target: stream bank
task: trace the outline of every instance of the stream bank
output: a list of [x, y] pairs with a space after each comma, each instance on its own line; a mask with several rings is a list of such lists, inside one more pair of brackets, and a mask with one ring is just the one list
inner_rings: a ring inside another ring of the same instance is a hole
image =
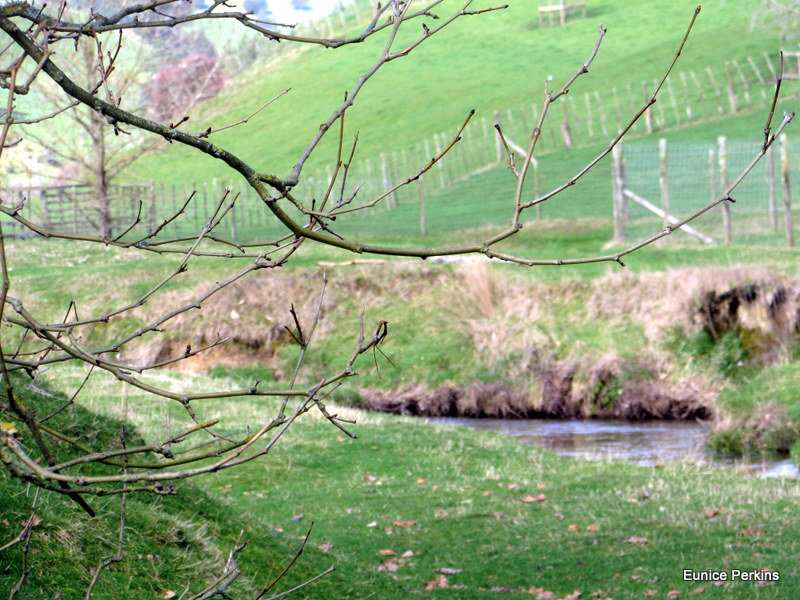
[[[365, 329], [381, 319], [389, 322], [389, 333], [380, 350], [356, 363], [360, 376], [347, 379], [334, 395], [337, 402], [376, 411], [423, 416], [584, 419], [610, 418], [632, 420], [701, 420], [711, 422], [710, 444], [716, 449], [729, 452], [789, 451], [800, 437], [800, 307], [800, 278], [756, 267], [679, 268], [663, 272], [610, 271], [595, 279], [539, 280], [483, 260], [456, 265], [385, 264], [361, 265], [329, 273], [328, 291], [320, 307], [321, 318], [301, 373], [307, 380], [320, 380], [347, 360], [364, 313]], [[320, 279], [305, 271], [275, 273], [261, 286], [258, 274], [246, 285], [236, 283], [213, 298], [202, 309], [176, 317], [173, 329], [155, 343], [141, 346], [130, 360], [146, 363], [188, 347], [201, 347], [227, 336], [232, 341], [179, 364], [181, 368], [237, 379], [246, 387], [260, 381], [287, 381], [299, 353], [287, 328], [293, 324], [284, 308], [294, 304], [303, 324], [310, 323], [316, 310]], [[197, 289], [174, 291], [174, 303], [193, 297]]]

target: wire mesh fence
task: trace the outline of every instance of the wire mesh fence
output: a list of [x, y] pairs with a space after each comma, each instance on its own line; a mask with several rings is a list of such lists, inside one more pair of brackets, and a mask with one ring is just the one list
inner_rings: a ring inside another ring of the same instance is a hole
[[[330, 186], [327, 210], [340, 203], [345, 210], [367, 204], [385, 195], [375, 206], [339, 216], [329, 227], [338, 234], [354, 237], [369, 235], [410, 236], [447, 233], [486, 227], [498, 228], [510, 223], [516, 180], [510, 172], [504, 152], [498, 152], [493, 128], [474, 128], [447, 155], [417, 178], [387, 194], [392, 188], [416, 176], [450, 141], [439, 137], [402, 152], [389, 153], [354, 164], [343, 186], [341, 175], [331, 187], [332, 169], [305, 173], [293, 195], [307, 208], [319, 208]], [[245, 181], [210, 180], [191, 185], [154, 183], [146, 186], [120, 186], [112, 193], [115, 236], [140, 219], [125, 239], [144, 235], [176, 214], [182, 214], [159, 233], [160, 238], [198, 235], [224, 192], [229, 189], [223, 208], [236, 199], [215, 232], [222, 238], [243, 242], [268, 241], [287, 231]], [[715, 144], [634, 142], [624, 144], [625, 186], [631, 193], [679, 219], [707, 204], [755, 158], [759, 143], [721, 140]], [[731, 236], [736, 240], [779, 244], [785, 241], [787, 215], [786, 200], [791, 204], [793, 180], [800, 184], [800, 139], [777, 143], [733, 193]], [[20, 215], [64, 233], [86, 233], [92, 229], [94, 209], [87, 188], [4, 189], [0, 199], [8, 206], [22, 205]], [[554, 198], [525, 212], [523, 220], [531, 226], [538, 220], [611, 219], [613, 210], [611, 162], [600, 164]], [[530, 170], [522, 196], [524, 202], [540, 196], [570, 180], [591, 155], [578, 151], [568, 160], [562, 154], [541, 156]], [[663, 218], [633, 202], [628, 203], [626, 226], [634, 236], [648, 228], [656, 231]], [[720, 206], [700, 218], [694, 226], [717, 241], [725, 241], [726, 233]], [[303, 220], [298, 210], [285, 199], [278, 202], [294, 217]], [[784, 165], [789, 196], [784, 194]]]

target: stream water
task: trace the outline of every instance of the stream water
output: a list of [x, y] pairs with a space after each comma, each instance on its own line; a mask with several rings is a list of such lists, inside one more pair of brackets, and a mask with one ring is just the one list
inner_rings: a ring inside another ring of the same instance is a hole
[[613, 458], [644, 465], [663, 464], [672, 461], [685, 459], [703, 461], [729, 466], [766, 477], [798, 476], [799, 470], [789, 459], [769, 459], [758, 457], [750, 459], [722, 457], [709, 451], [706, 447], [707, 427], [695, 422], [658, 421], [636, 422], [609, 420], [568, 421], [537, 419], [529, 420], [457, 418], [430, 418], [437, 424], [465, 426], [495, 431], [516, 437], [526, 443], [545, 447], [563, 455], [591, 459]]

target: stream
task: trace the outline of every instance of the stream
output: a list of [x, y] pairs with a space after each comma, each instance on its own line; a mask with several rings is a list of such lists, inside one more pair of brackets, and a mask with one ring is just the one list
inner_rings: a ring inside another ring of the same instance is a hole
[[570, 421], [539, 419], [485, 419], [450, 417], [428, 419], [440, 425], [468, 426], [478, 429], [490, 430], [516, 437], [527, 444], [545, 447], [561, 455], [589, 459], [621, 459], [635, 464], [646, 465], [662, 464], [677, 460], [695, 460], [725, 465], [764, 477], [796, 477], [800, 471], [789, 459], [756, 457], [746, 459], [741, 457], [727, 458], [711, 452], [706, 446], [707, 427], [697, 422], [663, 421], [631, 422], [619, 420], [602, 420]]

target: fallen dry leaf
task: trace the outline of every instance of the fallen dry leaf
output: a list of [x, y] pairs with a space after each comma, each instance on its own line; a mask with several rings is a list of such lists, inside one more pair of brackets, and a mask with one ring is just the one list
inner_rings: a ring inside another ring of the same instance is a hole
[[375, 527], [378, 525], [377, 521], [373, 521], [365, 525], [369, 528]]
[[450, 587], [447, 578], [443, 575], [438, 575], [437, 577], [429, 581], [425, 582], [425, 591], [429, 591], [437, 589], [444, 589]]
[[544, 501], [546, 497], [545, 494], [540, 494], [536, 496], [534, 496], [528, 495], [521, 499], [521, 502], [526, 503], [531, 503]]
[[668, 599], [672, 599], [677, 598], [680, 594], [680, 592], [676, 590], [672, 590], [668, 592], [667, 592], [666, 596]]
[[707, 509], [703, 511], [704, 515], [709, 518], [719, 513], [719, 509]]
[[742, 531], [743, 536], [744, 535], [760, 535], [764, 533], [764, 529], [753, 529], [747, 528]]
[[319, 549], [325, 552], [326, 552], [330, 550], [334, 547], [334, 545], [329, 543], [325, 543], [318, 546], [318, 550]]
[[377, 555], [384, 556], [395, 556], [396, 554], [393, 550], [389, 549], [382, 549], [377, 552]]
[[696, 595], [701, 593], [705, 590], [705, 586], [698, 586], [689, 592], [691, 596], [692, 595]]
[[513, 593], [515, 590], [512, 588], [497, 586], [490, 588], [489, 592], [504, 593]]
[[624, 541], [624, 543], [639, 544], [649, 543], [649, 539], [644, 537], [640, 537], [632, 536]]
[[492, 492], [488, 490], [485, 490], [481, 492], [483, 496], [488, 496], [492, 494]]
[[552, 591], [548, 591], [543, 588], [539, 587], [532, 587], [527, 590], [528, 594], [536, 595], [536, 600], [553, 600], [555, 597], [555, 595]]
[[540, 482], [541, 483], [537, 483], [537, 488], [540, 489], [545, 489], [546, 487], [546, 485], [545, 484]]
[[573, 531], [577, 531], [578, 527], [576, 524], [570, 524], [567, 529], [572, 532]]
[[400, 527], [408, 527], [413, 526], [417, 524], [417, 521], [413, 520], [408, 520], [410, 521], [396, 521], [395, 520], [394, 525]]
[[441, 568], [437, 571], [444, 574], [455, 574], [460, 573], [464, 570], [460, 569], [454, 568]]
[[346, 438], [345, 438], [341, 436], [337, 436], [336, 441], [340, 443], [346, 441]]
[[383, 563], [378, 567], [378, 571], [385, 571], [394, 572], [398, 570], [400, 566], [396, 558], [391, 558]]
[[175, 597], [176, 593], [176, 592], [172, 590], [168, 590], [164, 592], [163, 598], [168, 599]]
[[588, 531], [597, 531], [599, 530], [599, 526], [596, 524], [591, 524], [586, 527], [587, 532]]
[[417, 483], [425, 483], [426, 479], [424, 478], [418, 478], [417, 481]]
[[644, 592], [644, 596], [649, 597], [653, 597], [657, 595], [657, 591], [655, 590], [647, 590]]
[[574, 592], [565, 596], [563, 600], [577, 600], [580, 598], [581, 594], [580, 590], [575, 590]]
[[404, 558], [408, 558], [414, 556], [414, 552], [410, 550], [409, 550], [400, 555]]
[[515, 483], [512, 483], [508, 485], [508, 489], [516, 489], [520, 487], [519, 484]]

